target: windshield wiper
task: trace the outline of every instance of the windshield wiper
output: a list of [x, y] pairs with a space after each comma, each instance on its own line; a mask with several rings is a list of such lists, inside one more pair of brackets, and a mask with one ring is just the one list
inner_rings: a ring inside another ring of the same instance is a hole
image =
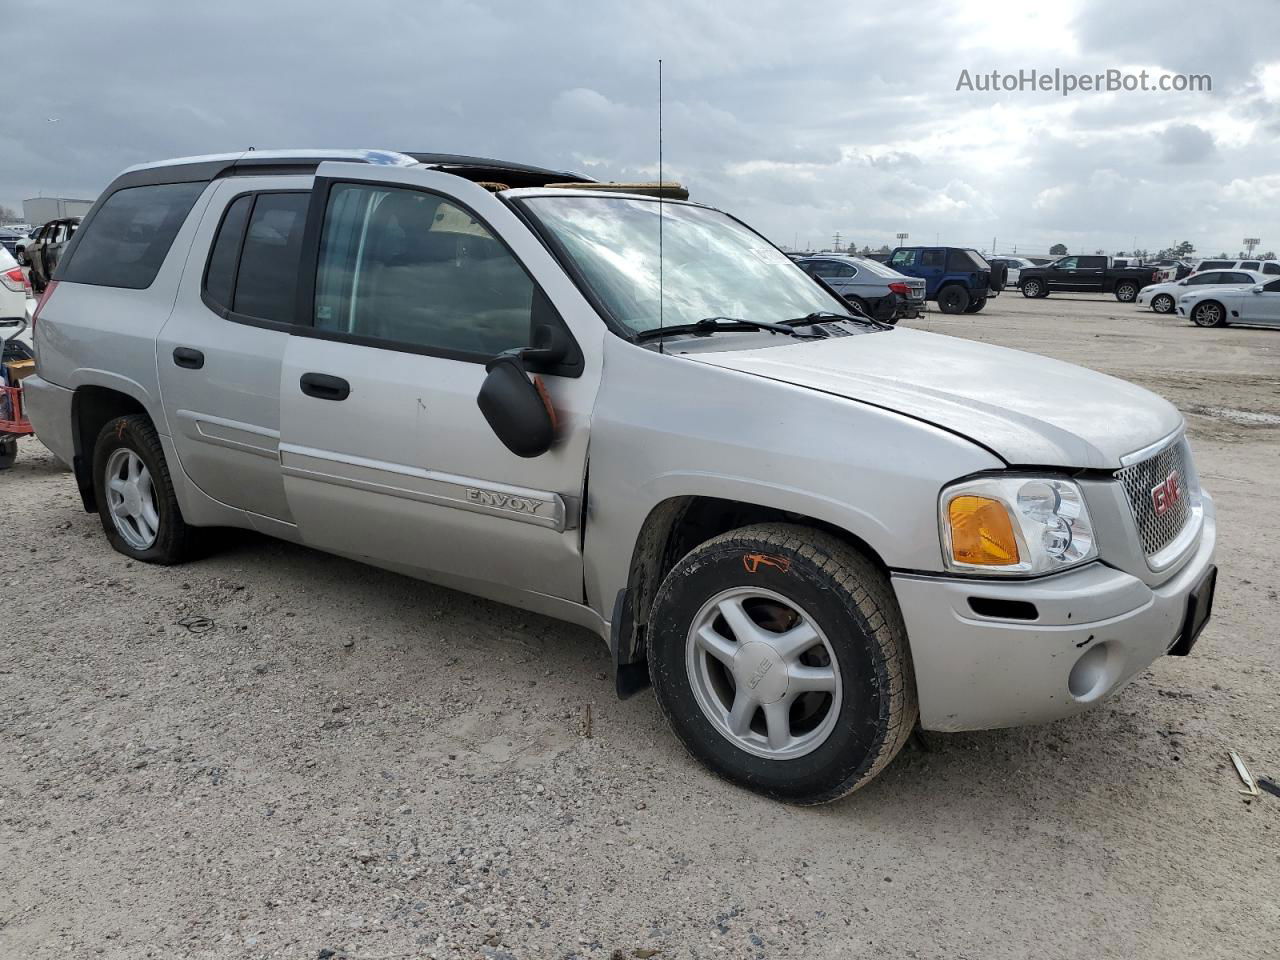
[[635, 336], [635, 342], [643, 342], [671, 335], [692, 334], [698, 336], [705, 336], [716, 332], [758, 330], [763, 330], [802, 339], [825, 339], [825, 334], [803, 334], [794, 329], [794, 325], [756, 321], [730, 317], [708, 317], [691, 324], [679, 324], [650, 329], [638, 332]]
[[[892, 326], [861, 312], [843, 314], [830, 311], [816, 311], [801, 317], [793, 318], [783, 322], [787, 325], [793, 327], [802, 326], [834, 321], [851, 321], [884, 329], [891, 329]], [[856, 306], [852, 310], [859, 310]]]

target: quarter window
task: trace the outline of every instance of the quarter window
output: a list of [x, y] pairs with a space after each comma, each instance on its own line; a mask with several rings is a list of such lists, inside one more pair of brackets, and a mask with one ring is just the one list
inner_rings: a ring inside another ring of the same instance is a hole
[[148, 288], [159, 271], [178, 232], [195, 202], [208, 184], [202, 182], [144, 186], [122, 189], [111, 194], [84, 227], [70, 257], [61, 264], [58, 278], [70, 282], [134, 289]]
[[1262, 262], [1262, 272], [1265, 274], [1280, 274], [1280, 262], [1270, 261]]
[[331, 189], [321, 237], [315, 286], [314, 323], [316, 329], [442, 352], [489, 356], [530, 343], [536, 291], [532, 280], [501, 242], [467, 211], [438, 196], [420, 191], [339, 183]]

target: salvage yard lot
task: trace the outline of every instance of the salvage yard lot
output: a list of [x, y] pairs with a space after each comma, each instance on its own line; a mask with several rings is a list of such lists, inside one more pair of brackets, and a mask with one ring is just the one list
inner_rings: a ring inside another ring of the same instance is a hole
[[606, 650], [592, 634], [559, 623], [271, 540], [230, 533], [204, 561], [170, 569], [132, 563], [106, 546], [98, 519], [81, 511], [70, 475], [35, 441], [22, 442], [16, 468], [0, 477], [5, 629], [0, 634], [0, 945], [10, 957], [387, 957], [800, 957], [1256, 957], [1273, 950], [1280, 925], [1280, 798], [1242, 799], [1226, 751], [1239, 750], [1256, 774], [1280, 775], [1277, 619], [1280, 612], [1280, 505], [1272, 494], [1280, 451], [1280, 331], [1202, 328], [1098, 297], [1056, 296], [1031, 302], [1011, 292], [973, 316], [928, 315], [907, 325], [1040, 352], [1133, 380], [1168, 397], [1186, 413], [1200, 471], [1218, 506], [1220, 582], [1215, 616], [1190, 659], [1163, 658], [1114, 700], [1087, 715], [1039, 728], [927, 737], [927, 752], [912, 744], [874, 784], [831, 808], [787, 808], [717, 781], [684, 754], [647, 693], [621, 704], [612, 695]]

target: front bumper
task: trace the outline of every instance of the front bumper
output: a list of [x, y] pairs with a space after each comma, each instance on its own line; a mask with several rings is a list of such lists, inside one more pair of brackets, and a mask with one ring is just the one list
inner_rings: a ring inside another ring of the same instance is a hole
[[[1128, 573], [1097, 562], [1057, 575], [1028, 581], [1004, 582], [897, 573], [891, 578], [906, 625], [916, 676], [922, 728], [940, 731], [987, 729], [1045, 722], [1078, 713], [1114, 694], [1171, 647], [1180, 636], [1190, 594], [1211, 567], [1217, 532], [1212, 501], [1206, 495], [1203, 524], [1197, 549], [1178, 572], [1154, 588]], [[1035, 605], [1036, 619], [1019, 620], [977, 615], [970, 604], [971, 598], [1027, 602]], [[1087, 656], [1073, 684], [1072, 669]]]
[[72, 433], [72, 405], [73, 391], [49, 382], [35, 374], [23, 380], [23, 395], [25, 409], [38, 438], [54, 455], [66, 465], [71, 466], [74, 458], [74, 443]]

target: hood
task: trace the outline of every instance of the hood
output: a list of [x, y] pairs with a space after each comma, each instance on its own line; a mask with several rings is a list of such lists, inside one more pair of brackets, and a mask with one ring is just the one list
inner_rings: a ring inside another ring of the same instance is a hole
[[1134, 384], [1067, 363], [1032, 354], [948, 336], [896, 328], [891, 331], [751, 350], [688, 354], [689, 359], [774, 380], [790, 383], [903, 413], [967, 437], [995, 452], [1010, 464], [1110, 469], [1118, 468], [1122, 457], [1168, 436], [1183, 424], [1182, 416], [1168, 401]]

